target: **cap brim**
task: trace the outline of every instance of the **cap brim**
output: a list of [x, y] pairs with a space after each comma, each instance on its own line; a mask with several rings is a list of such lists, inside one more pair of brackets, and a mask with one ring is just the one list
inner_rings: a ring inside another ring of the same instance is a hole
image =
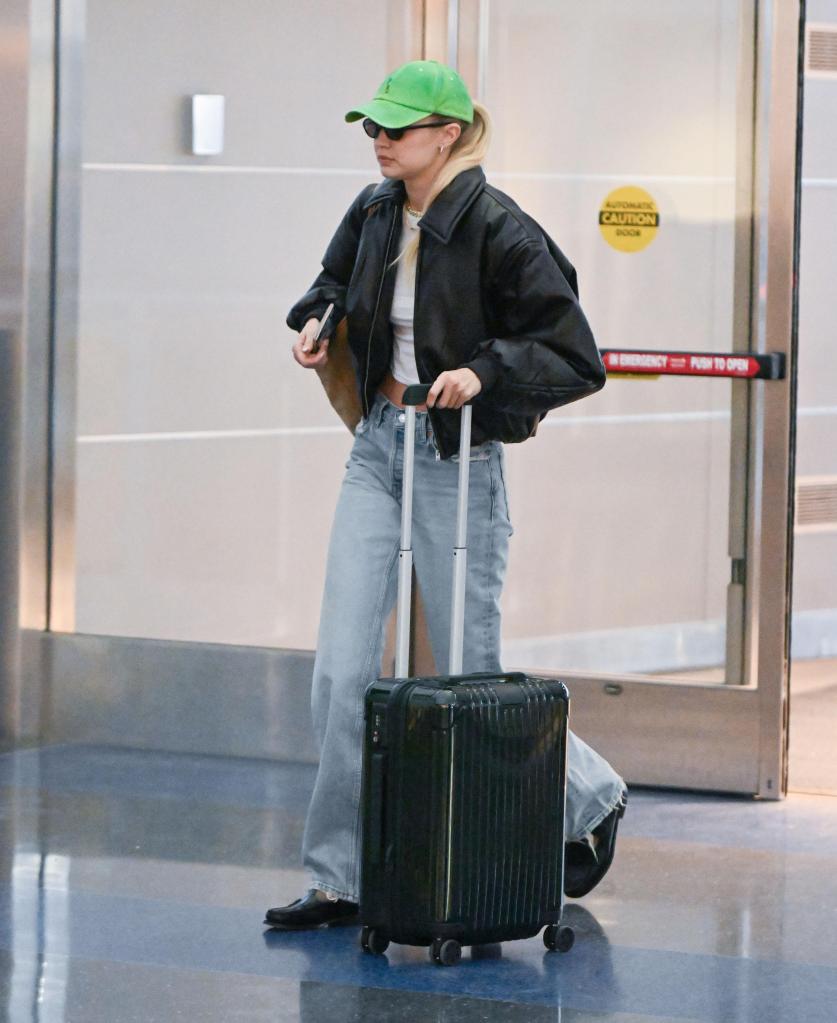
[[368, 117], [385, 128], [398, 128], [405, 127], [427, 116], [429, 112], [408, 107], [382, 99], [373, 99], [371, 102], [348, 112], [345, 116], [346, 122], [354, 122], [363, 118]]

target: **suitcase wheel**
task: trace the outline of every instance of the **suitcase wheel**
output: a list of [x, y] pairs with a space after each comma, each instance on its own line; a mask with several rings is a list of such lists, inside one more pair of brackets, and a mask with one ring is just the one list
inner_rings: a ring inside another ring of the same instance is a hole
[[568, 952], [572, 947], [574, 943], [575, 937], [573, 929], [568, 926], [560, 926], [553, 924], [546, 927], [543, 933], [544, 946], [551, 951], [558, 951], [564, 953]]
[[454, 966], [461, 960], [461, 946], [459, 942], [453, 939], [444, 939], [436, 938], [430, 947], [430, 957], [436, 964], [444, 966]]
[[363, 950], [372, 954], [383, 954], [387, 949], [390, 943], [388, 938], [381, 932], [369, 927], [365, 926], [362, 929], [360, 941]]

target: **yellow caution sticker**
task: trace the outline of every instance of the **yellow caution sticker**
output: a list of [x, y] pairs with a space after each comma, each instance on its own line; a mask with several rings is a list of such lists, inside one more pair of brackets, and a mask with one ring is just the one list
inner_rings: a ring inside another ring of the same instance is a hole
[[613, 248], [625, 252], [636, 252], [642, 250], [652, 242], [657, 233], [659, 225], [659, 211], [654, 199], [646, 190], [636, 186], [624, 186], [609, 193], [603, 201], [599, 213], [599, 225], [602, 236]]

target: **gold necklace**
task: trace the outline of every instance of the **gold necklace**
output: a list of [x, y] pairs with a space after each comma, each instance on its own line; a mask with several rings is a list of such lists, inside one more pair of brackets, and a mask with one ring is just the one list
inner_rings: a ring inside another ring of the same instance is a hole
[[405, 206], [407, 213], [415, 217], [421, 218], [424, 211], [416, 210], [410, 205], [409, 201], [405, 200]]

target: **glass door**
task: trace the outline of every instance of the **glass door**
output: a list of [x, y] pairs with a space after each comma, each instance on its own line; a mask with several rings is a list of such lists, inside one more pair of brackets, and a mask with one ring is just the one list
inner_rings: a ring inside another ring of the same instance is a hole
[[504, 654], [506, 666], [557, 673], [571, 685], [575, 729], [605, 752], [631, 781], [778, 795], [784, 789], [784, 716], [787, 601], [792, 322], [798, 6], [724, 0], [713, 3], [597, 0], [583, 5], [547, 0], [475, 0], [448, 6], [449, 45], [473, 91], [492, 115], [495, 133], [486, 170], [489, 182], [509, 194], [547, 230], [577, 268], [581, 301], [601, 349], [651, 353], [613, 365], [636, 370], [662, 366], [661, 353], [703, 353], [691, 366], [711, 372], [721, 355], [770, 352], [786, 358], [782, 380], [761, 381], [685, 375], [614, 376], [599, 395], [548, 415], [534, 441], [507, 449], [514, 538], [504, 606]]

